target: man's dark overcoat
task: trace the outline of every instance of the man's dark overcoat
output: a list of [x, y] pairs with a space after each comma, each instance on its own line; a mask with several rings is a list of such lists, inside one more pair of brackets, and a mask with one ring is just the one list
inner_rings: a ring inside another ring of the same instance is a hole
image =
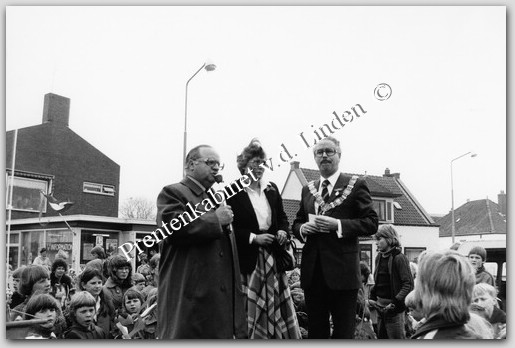
[[[158, 339], [207, 338], [247, 338], [246, 317], [244, 307], [244, 297], [241, 287], [240, 274], [234, 234], [221, 227], [214, 208], [174, 232], [170, 227], [170, 221], [174, 222], [182, 214], [187, 211], [194, 217], [187, 204], [194, 206], [211, 197], [197, 184], [187, 177], [179, 183], [164, 187], [158, 197], [157, 202], [158, 213], [157, 218], [158, 227], [165, 223], [172, 234], [160, 243], [160, 253], [158, 295]], [[197, 210], [202, 210], [202, 203]]]

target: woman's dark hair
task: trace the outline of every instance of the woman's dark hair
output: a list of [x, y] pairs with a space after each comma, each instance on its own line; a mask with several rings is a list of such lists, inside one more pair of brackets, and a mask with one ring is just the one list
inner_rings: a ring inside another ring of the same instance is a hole
[[[120, 255], [113, 255], [109, 262], [109, 270], [110, 276], [120, 287], [125, 288], [130, 288], [132, 285], [132, 265], [124, 256]], [[129, 272], [127, 278], [122, 281], [116, 275], [116, 270], [123, 267], [129, 267]]]
[[42, 279], [49, 279], [49, 274], [48, 270], [44, 267], [39, 265], [33, 265], [28, 265], [21, 273], [19, 290], [20, 294], [27, 296], [31, 295], [33, 287], [36, 283]]
[[100, 259], [106, 259], [106, 255], [105, 251], [103, 247], [99, 245], [93, 247], [90, 252], [91, 254], [95, 254], [99, 256]]
[[[80, 275], [78, 279], [78, 286], [81, 291], [88, 291], [83, 288], [83, 283], [85, 284], [95, 277], [96, 277], [103, 281], [102, 275], [100, 271], [96, 268], [86, 267]], [[99, 295], [101, 304], [97, 315], [102, 317], [107, 315], [111, 317], [114, 315], [114, 307], [112, 303], [111, 299], [104, 297], [104, 291], [101, 291]]]
[[103, 280], [102, 275], [98, 269], [90, 267], [86, 267], [80, 275], [78, 281], [78, 285], [80, 290], [84, 290], [85, 292], [84, 286], [83, 288], [82, 283], [84, 283], [84, 284], [88, 282], [95, 277], [98, 277], [101, 281]]
[[56, 300], [52, 296], [48, 294], [38, 294], [31, 297], [26, 306], [25, 311], [25, 320], [33, 319], [33, 316], [38, 312], [42, 310], [51, 309], [58, 311], [59, 307]]
[[66, 273], [68, 270], [68, 266], [65, 260], [61, 259], [55, 259], [55, 260], [52, 264], [52, 273], [56, 273], [55, 272], [58, 267], [63, 267]]
[[247, 147], [244, 148], [241, 154], [237, 156], [237, 166], [241, 174], [245, 174], [245, 169], [247, 166], [249, 161], [254, 158], [259, 158], [263, 160], [266, 159], [266, 154], [263, 149], [258, 139], [254, 138]]

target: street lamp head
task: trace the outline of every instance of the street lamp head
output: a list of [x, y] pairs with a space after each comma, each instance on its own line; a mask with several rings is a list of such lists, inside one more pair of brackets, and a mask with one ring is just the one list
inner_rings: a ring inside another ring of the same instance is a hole
[[472, 153], [471, 156], [471, 157], [475, 157], [478, 155], [476, 153]]
[[209, 72], [210, 71], [214, 71], [216, 69], [216, 65], [212, 63], [206, 63], [205, 66], [205, 70]]

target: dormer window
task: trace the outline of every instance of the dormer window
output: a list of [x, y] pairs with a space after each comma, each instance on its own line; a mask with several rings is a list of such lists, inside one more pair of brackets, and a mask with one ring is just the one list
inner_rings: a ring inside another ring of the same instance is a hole
[[379, 222], [388, 222], [393, 223], [392, 204], [393, 203], [389, 200], [373, 199], [373, 206], [378, 216]]

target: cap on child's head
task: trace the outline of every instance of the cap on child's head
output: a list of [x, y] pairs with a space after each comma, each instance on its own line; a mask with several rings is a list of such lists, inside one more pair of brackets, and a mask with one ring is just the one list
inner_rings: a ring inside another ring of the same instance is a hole
[[135, 273], [132, 275], [132, 279], [134, 283], [144, 282], [145, 280], [145, 278], [143, 274], [139, 273]]
[[469, 256], [473, 254], [475, 255], [479, 255], [484, 263], [486, 260], [487, 253], [485, 249], [486, 248], [484, 248], [480, 246], [474, 246], [470, 251], [468, 255]]

